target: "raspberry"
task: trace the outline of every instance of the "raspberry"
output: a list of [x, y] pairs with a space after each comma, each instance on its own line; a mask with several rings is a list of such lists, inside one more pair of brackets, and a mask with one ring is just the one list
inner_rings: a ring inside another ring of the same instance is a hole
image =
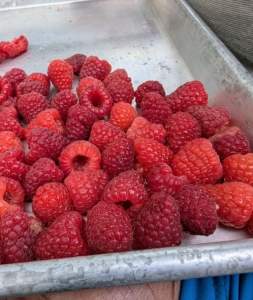
[[217, 212], [220, 222], [227, 226], [238, 228], [244, 227], [250, 218], [253, 210], [253, 187], [245, 183], [239, 182], [225, 182], [221, 184], [211, 185], [205, 185], [203, 186], [205, 189], [215, 201], [217, 205]]
[[22, 149], [23, 151], [23, 144], [21, 140], [16, 136], [14, 132], [10, 131], [0, 131], [0, 153], [1, 153], [5, 150], [12, 147], [16, 147]]
[[114, 103], [117, 103], [121, 101], [131, 104], [134, 98], [134, 89], [132, 83], [124, 80], [113, 80], [113, 81], [109, 83], [106, 87], [110, 94], [112, 98]]
[[60, 182], [62, 181], [64, 177], [64, 173], [60, 170], [52, 159], [48, 158], [41, 158], [33, 164], [28, 171], [25, 176], [25, 178], [22, 184], [26, 194], [26, 198], [27, 200], [31, 200], [34, 196], [38, 188], [43, 185], [50, 182]]
[[131, 125], [133, 121], [138, 115], [137, 111], [128, 103], [122, 102], [117, 102], [119, 103], [115, 103], [112, 108], [110, 113], [109, 122], [113, 125], [119, 128], [124, 131], [126, 131]]
[[92, 85], [84, 90], [80, 96], [79, 101], [80, 105], [82, 105], [86, 107], [94, 113], [98, 118], [102, 118], [106, 116], [110, 113], [113, 103], [113, 101], [109, 93], [106, 89], [107, 88], [97, 85]]
[[134, 142], [134, 146], [135, 156], [137, 164], [135, 165], [135, 169], [136, 169], [142, 174], [145, 176], [150, 169], [152, 167], [158, 163], [163, 162], [167, 164], [170, 164], [172, 157], [173, 154], [171, 150], [167, 147], [160, 143], [155, 140], [154, 140], [147, 138], [137, 138]]
[[86, 55], [82, 54], [75, 54], [71, 56], [64, 60], [73, 68], [73, 71], [75, 75], [79, 75], [81, 68], [86, 58]]
[[121, 178], [123, 178], [127, 180], [129, 179], [133, 180], [132, 179], [139, 183], [139, 184], [144, 185], [144, 179], [142, 175], [140, 173], [133, 169], [132, 169], [122, 172], [119, 174]]
[[223, 173], [223, 169], [219, 159], [219, 157], [213, 148], [211, 143], [208, 139], [200, 138], [187, 142], [184, 147], [175, 154], [172, 159], [171, 165], [170, 165], [173, 172], [176, 176], [180, 176], [185, 175], [192, 184], [196, 183], [200, 184], [207, 183], [214, 183], [222, 177]]
[[87, 243], [93, 254], [94, 253], [110, 253], [128, 251], [131, 249], [133, 238], [133, 232], [130, 218], [129, 217], [122, 207], [119, 206], [112, 203], [108, 203], [101, 201], [89, 211], [85, 230], [86, 235]]
[[181, 220], [187, 231], [193, 234], [208, 236], [214, 233], [218, 225], [218, 218], [216, 208], [216, 204], [214, 200], [204, 188], [200, 186], [194, 185], [185, 185], [178, 191], [174, 197], [177, 201], [179, 205], [180, 209]]
[[137, 107], [140, 107], [144, 95], [149, 92], [156, 92], [162, 96], [163, 98], [165, 95], [165, 91], [162, 85], [162, 84], [155, 80], [149, 80], [144, 82], [138, 86], [135, 92], [135, 99]]
[[17, 111], [17, 103], [18, 97], [9, 97], [8, 100], [4, 101], [0, 106], [0, 112], [3, 108], [8, 107], [14, 107]]
[[125, 81], [130, 83], [132, 81], [130, 77], [128, 77], [127, 71], [124, 69], [117, 69], [115, 70], [106, 76], [104, 80], [103, 79], [103, 84], [107, 87], [111, 82], [121, 80]]
[[91, 56], [87, 57], [82, 66], [79, 75], [80, 79], [85, 78], [83, 77], [91, 76], [102, 81], [103, 81], [106, 76], [111, 72], [111, 66], [108, 61], [99, 59], [97, 56]]
[[58, 158], [61, 152], [65, 147], [68, 143], [67, 139], [61, 135], [53, 131], [46, 128], [40, 127], [34, 127], [29, 133], [27, 137], [28, 145], [29, 149], [26, 155], [26, 161], [28, 164], [32, 164], [40, 158], [45, 157], [50, 158], [56, 161]]
[[47, 96], [49, 92], [46, 86], [43, 82], [32, 80], [28, 77], [16, 86], [16, 93], [19, 98], [22, 95], [27, 94], [32, 92], [36, 92], [42, 94], [43, 96]]
[[134, 215], [132, 222], [134, 230], [134, 243], [133, 248], [142, 249], [147, 249], [176, 246], [180, 245], [183, 236], [183, 232], [182, 227], [180, 221], [180, 217], [179, 208], [174, 198], [171, 196], [161, 192], [156, 194], [152, 195], [141, 211]]
[[19, 68], [12, 68], [11, 70], [6, 72], [3, 77], [7, 79], [11, 85], [12, 87], [12, 96], [16, 96], [16, 88], [20, 82], [21, 82], [26, 79], [28, 75], [27, 75], [25, 71]]
[[80, 97], [82, 92], [87, 88], [93, 85], [97, 85], [103, 87], [104, 87], [104, 85], [102, 81], [93, 77], [89, 76], [83, 78], [79, 81], [76, 91], [79, 99]]
[[128, 129], [126, 133], [126, 137], [133, 143], [136, 138], [141, 138], [139, 137], [153, 139], [163, 144], [165, 143], [165, 138], [167, 135], [167, 133], [165, 129], [162, 124], [155, 124], [150, 122], [146, 119], [144, 117], [138, 116], [133, 121], [131, 125]]
[[73, 81], [73, 68], [65, 61], [60, 59], [56, 59], [56, 60], [51, 61], [49, 65], [48, 64], [47, 74], [50, 80], [56, 89], [60, 91], [63, 90], [67, 89], [71, 90]]
[[12, 94], [12, 87], [10, 82], [5, 78], [1, 76], [0, 77], [0, 104], [1, 104], [9, 98]]
[[167, 130], [168, 136], [167, 134], [168, 145], [173, 152], [176, 153], [189, 141], [196, 139], [201, 137], [201, 130], [197, 120], [189, 114], [185, 112], [177, 112], [167, 119], [165, 125], [165, 129]]
[[109, 181], [108, 175], [101, 169], [95, 170], [76, 171], [72, 173], [65, 178], [64, 183], [68, 189], [72, 200], [74, 204], [75, 210], [82, 214], [86, 213], [96, 204], [97, 204], [103, 192], [106, 185]]
[[208, 102], [208, 96], [203, 85], [200, 81], [195, 80], [193, 81], [187, 82], [184, 84], [180, 86], [173, 92], [165, 97], [165, 99], [168, 103], [170, 106], [173, 113], [175, 113], [178, 111], [184, 111], [190, 106], [196, 105], [197, 106], [206, 106]]
[[87, 255], [88, 253], [88, 249], [83, 237], [85, 222], [81, 215], [77, 212], [71, 211], [73, 212], [67, 212], [61, 215], [55, 219], [48, 229], [41, 233], [34, 246], [34, 251], [37, 259], [43, 260], [52, 259], [72, 257]]
[[[42, 227], [40, 221], [32, 217], [29, 217], [25, 212], [17, 210], [11, 210], [5, 212], [1, 217], [0, 229], [1, 243], [3, 247], [3, 263], [18, 263], [32, 261], [35, 259], [34, 254], [33, 247], [39, 235], [39, 232], [42, 231]], [[34, 226], [36, 222], [36, 230]]]
[[78, 100], [75, 94], [69, 90], [62, 90], [56, 94], [53, 98], [51, 102], [51, 108], [54, 108], [58, 110], [60, 114], [63, 121], [65, 122], [67, 119], [68, 110], [73, 106], [77, 104], [78, 102]]
[[46, 89], [45, 89], [46, 91], [46, 95], [48, 95], [50, 91], [50, 82], [49, 78], [46, 74], [39, 72], [34, 72], [30, 74], [27, 78], [27, 79], [40, 82], [44, 84]]
[[28, 47], [28, 41], [26, 37], [22, 35], [21, 34], [18, 38], [14, 38], [11, 42], [9, 41], [4, 41], [0, 42], [0, 64], [2, 60], [10, 57], [11, 58], [15, 57], [27, 51]]
[[24, 137], [24, 130], [19, 120], [19, 116], [17, 110], [13, 107], [4, 107], [0, 112], [0, 131], [11, 131], [15, 133], [15, 135], [21, 139]]
[[184, 186], [188, 184], [189, 184], [189, 180], [184, 176], [175, 176], [172, 172], [171, 168], [165, 163], [161, 162], [152, 167], [147, 174], [146, 179], [146, 181], [150, 194], [153, 194], [159, 192], [165, 192], [166, 194], [173, 195]]
[[102, 152], [101, 167], [111, 178], [114, 177], [118, 175], [122, 172], [133, 168], [134, 156], [134, 150], [132, 145], [131, 142], [126, 139], [119, 139], [121, 140], [116, 140], [109, 144], [107, 148]]
[[96, 146], [87, 141], [74, 141], [67, 146], [61, 153], [59, 157], [59, 164], [65, 175], [68, 175], [75, 171], [82, 171], [87, 169], [92, 170], [99, 169], [100, 165], [101, 158], [101, 154]]
[[38, 188], [33, 198], [32, 205], [32, 210], [35, 216], [43, 222], [52, 222], [59, 216], [66, 212], [73, 211], [73, 204], [70, 197], [67, 187], [63, 184], [58, 182], [49, 182]]
[[165, 125], [166, 119], [172, 115], [172, 112], [170, 108], [170, 107], [161, 95], [156, 92], [148, 92], [143, 96], [141, 104], [141, 113], [142, 117], [146, 118], [148, 121], [153, 123]]
[[17, 106], [19, 114], [21, 115], [26, 123], [28, 123], [37, 116], [38, 113], [50, 107], [47, 101], [46, 97], [39, 93], [35, 92], [32, 92], [27, 94], [20, 96], [17, 102]]
[[108, 122], [104, 120], [99, 120], [93, 124], [90, 135], [89, 141], [93, 144], [101, 151], [103, 151], [112, 141], [121, 139], [126, 137], [125, 132], [114, 126]]
[[218, 133], [209, 138], [214, 148], [220, 157], [221, 161], [225, 158], [230, 155], [237, 154], [246, 154], [250, 152], [250, 145], [245, 133], [237, 127], [236, 126], [232, 126]]

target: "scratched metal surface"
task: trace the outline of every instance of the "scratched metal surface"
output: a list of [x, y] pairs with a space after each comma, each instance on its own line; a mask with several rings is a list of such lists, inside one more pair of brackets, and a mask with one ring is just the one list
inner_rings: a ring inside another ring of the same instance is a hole
[[[17, 66], [24, 69], [28, 74], [35, 71], [46, 72], [49, 61], [56, 58], [66, 58], [75, 53], [83, 53], [87, 55], [96, 55], [109, 61], [114, 69], [124, 67], [132, 79], [135, 87], [146, 80], [152, 79], [160, 81], [168, 94], [181, 84], [192, 79], [198, 79], [203, 82], [209, 94], [210, 104], [229, 107], [233, 122], [245, 130], [249, 138], [253, 141], [253, 121], [251, 113], [253, 106], [253, 89], [251, 76], [189, 7], [183, 0], [136, 0], [72, 1], [62, 4], [49, 3], [45, 4], [43, 0], [34, 1], [32, 7], [27, 0], [19, 1], [24, 7], [0, 7], [0, 40], [10, 40], [22, 34], [26, 35], [30, 43], [28, 52], [14, 59], [5, 60], [0, 66], [0, 75]], [[6, 265], [0, 266], [0, 296], [13, 296], [99, 287], [142, 283], [247, 272], [253, 271], [253, 242], [245, 230], [233, 230], [220, 225], [215, 233], [208, 237], [185, 235], [181, 246], [179, 247], [83, 257], [48, 261]]]

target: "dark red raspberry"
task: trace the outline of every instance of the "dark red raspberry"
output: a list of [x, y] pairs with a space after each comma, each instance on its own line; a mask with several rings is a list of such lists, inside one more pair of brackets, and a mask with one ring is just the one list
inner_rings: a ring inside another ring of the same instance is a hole
[[208, 236], [214, 233], [218, 225], [218, 218], [216, 208], [216, 203], [206, 190], [200, 186], [196, 185], [185, 185], [178, 191], [174, 197], [177, 201], [179, 205], [180, 209], [181, 220], [187, 231], [193, 234]]
[[0, 153], [1, 153], [5, 150], [12, 147], [16, 147], [21, 149], [24, 150], [24, 147], [22, 141], [16, 136], [14, 132], [10, 131], [0, 131]]
[[187, 82], [179, 87], [173, 92], [165, 97], [166, 100], [170, 106], [173, 113], [175, 113], [178, 111], [184, 111], [188, 108], [187, 107], [195, 105], [199, 106], [203, 106], [207, 105], [208, 101], [208, 96], [203, 85], [200, 81], [195, 80], [193, 81]]
[[48, 158], [41, 158], [32, 165], [26, 174], [25, 177], [23, 184], [22, 184], [24, 188], [26, 195], [26, 199], [31, 201], [36, 192], [38, 188], [39, 187], [47, 183], [52, 182], [60, 182], [62, 181], [64, 177], [64, 173], [60, 170], [52, 159]]
[[12, 96], [16, 96], [16, 88], [19, 83], [26, 79], [28, 75], [26, 73], [23, 69], [17, 68], [12, 68], [11, 70], [6, 72], [3, 77], [7, 79], [10, 83], [12, 87]]
[[50, 82], [49, 78], [46, 74], [39, 72], [34, 72], [29, 75], [28, 75], [27, 79], [35, 81], [38, 81], [44, 84], [46, 88], [46, 94], [48, 95], [50, 91]]
[[0, 112], [3, 108], [8, 107], [14, 107], [17, 111], [17, 105], [18, 97], [9, 97], [8, 100], [4, 101], [0, 106]]
[[248, 232], [252, 235], [253, 235], [253, 214], [252, 214], [248, 222], [247, 221], [247, 225], [246, 228]]
[[41, 233], [34, 246], [34, 251], [37, 259], [43, 260], [63, 258], [81, 256], [88, 254], [88, 249], [86, 244], [83, 238], [84, 232], [85, 222], [82, 216], [77, 212], [71, 211], [73, 212], [67, 212], [61, 215], [55, 219], [48, 229]]
[[178, 205], [173, 197], [161, 192], [162, 193], [157, 193], [151, 196], [149, 200], [142, 209], [141, 211], [135, 214], [132, 221], [134, 230], [134, 241], [133, 248], [138, 249], [147, 249], [167, 247], [177, 246], [181, 244], [183, 233]]
[[91, 56], [87, 57], [82, 66], [79, 75], [80, 79], [85, 78], [83, 77], [91, 76], [102, 81], [104, 80], [107, 75], [111, 72], [111, 66], [108, 61], [99, 59], [97, 56]]
[[130, 83], [132, 81], [130, 77], [128, 77], [127, 71], [124, 69], [117, 69], [107, 75], [103, 81], [104, 85], [107, 87], [110, 83], [114, 81], [123, 80]]
[[86, 55], [82, 54], [75, 54], [71, 56], [64, 60], [73, 68], [73, 70], [75, 75], [79, 75], [81, 68], [86, 58]]
[[114, 80], [106, 86], [106, 87], [110, 94], [112, 98], [114, 103], [117, 103], [121, 101], [131, 104], [134, 98], [134, 89], [132, 83], [124, 80]]
[[83, 78], [79, 81], [76, 91], [79, 99], [80, 97], [82, 92], [87, 88], [93, 85], [98, 85], [102, 87], [104, 87], [104, 85], [102, 81], [93, 77], [89, 76]]
[[96, 170], [76, 171], [72, 173], [65, 178], [64, 183], [68, 189], [76, 211], [80, 212], [82, 214], [87, 213], [94, 205], [98, 203], [106, 185], [109, 181], [109, 177], [101, 168]]
[[27, 38], [23, 35], [21, 35], [17, 38], [15, 38], [11, 41], [4, 41], [0, 42], [0, 64], [3, 59], [16, 57], [17, 56], [27, 51], [28, 47], [28, 42]]
[[32, 92], [36, 92], [42, 94], [43, 96], [47, 96], [49, 92], [49, 91], [47, 87], [44, 83], [40, 81], [36, 81], [31, 79], [29, 79], [29, 75], [27, 78], [17, 85], [16, 89], [16, 93], [19, 98], [22, 95], [27, 94]]
[[5, 77], [0, 76], [0, 104], [1, 104], [9, 98], [12, 94], [12, 88], [11, 83], [7, 80], [9, 79], [3, 78]]
[[163, 97], [165, 96], [165, 91], [161, 83], [155, 80], [149, 80], [144, 82], [138, 86], [135, 92], [135, 99], [137, 107], [140, 107], [144, 95], [149, 92], [156, 92], [159, 94]]
[[130, 218], [129, 217], [122, 207], [119, 206], [112, 203], [107, 203], [102, 201], [95, 205], [89, 212], [87, 216], [87, 221], [85, 231], [86, 235], [87, 243], [92, 253], [109, 253], [129, 251], [131, 247], [133, 239], [133, 232]]
[[19, 118], [19, 116], [17, 110], [13, 107], [4, 107], [0, 112], [0, 131], [11, 131], [15, 133], [15, 135], [21, 139], [24, 137], [24, 129], [21, 124]]

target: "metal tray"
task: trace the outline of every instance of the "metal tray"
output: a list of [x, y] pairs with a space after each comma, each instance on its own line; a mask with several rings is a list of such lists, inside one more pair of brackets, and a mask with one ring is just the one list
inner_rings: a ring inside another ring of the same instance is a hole
[[[22, 34], [26, 35], [30, 42], [29, 51], [16, 58], [5, 60], [0, 66], [0, 75], [14, 67], [21, 67], [28, 73], [36, 71], [46, 73], [48, 64], [52, 59], [65, 58], [76, 53], [83, 53], [87, 55], [96, 55], [109, 61], [114, 69], [124, 67], [133, 80], [134, 88], [146, 80], [159, 80], [163, 85], [167, 94], [188, 80], [197, 79], [203, 82], [209, 95], [209, 103], [216, 106], [225, 106], [231, 111], [232, 122], [244, 130], [250, 139], [253, 147], [253, 92], [252, 77], [183, 0], [115, 0], [95, 1], [91, 0], [33, 6], [0, 9], [0, 40], [10, 40]], [[249, 272], [253, 271], [253, 240], [245, 230], [233, 230], [220, 225], [216, 232], [208, 237], [185, 235], [181, 246], [177, 247], [54, 260], [5, 265], [0, 266], [0, 296], [13, 296], [101, 287], [186, 279], [191, 278]]]

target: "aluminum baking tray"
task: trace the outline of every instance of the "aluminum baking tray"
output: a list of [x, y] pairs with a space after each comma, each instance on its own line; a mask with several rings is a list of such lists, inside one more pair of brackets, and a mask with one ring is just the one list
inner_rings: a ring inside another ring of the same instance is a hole
[[[0, 66], [0, 75], [14, 67], [21, 67], [28, 73], [36, 71], [46, 73], [48, 64], [52, 59], [65, 58], [76, 53], [83, 53], [87, 55], [96, 55], [109, 61], [114, 69], [124, 67], [131, 77], [135, 88], [146, 80], [159, 80], [163, 85], [167, 94], [188, 80], [197, 79], [203, 82], [209, 95], [209, 103], [216, 106], [225, 106], [230, 110], [233, 124], [237, 125], [245, 131], [253, 144], [253, 92], [252, 77], [202, 21], [184, 0], [97, 0], [38, 5], [0, 9], [0, 40], [10, 40], [22, 34], [28, 37], [30, 43], [28, 51], [15, 59], [7, 59]], [[220, 225], [215, 233], [208, 237], [185, 235], [181, 246], [177, 247], [82, 257], [6, 265], [0, 266], [0, 296], [13, 296], [62, 291], [163, 281], [179, 280], [189, 278], [241, 273], [253, 271], [253, 240], [245, 230], [232, 230]]]

